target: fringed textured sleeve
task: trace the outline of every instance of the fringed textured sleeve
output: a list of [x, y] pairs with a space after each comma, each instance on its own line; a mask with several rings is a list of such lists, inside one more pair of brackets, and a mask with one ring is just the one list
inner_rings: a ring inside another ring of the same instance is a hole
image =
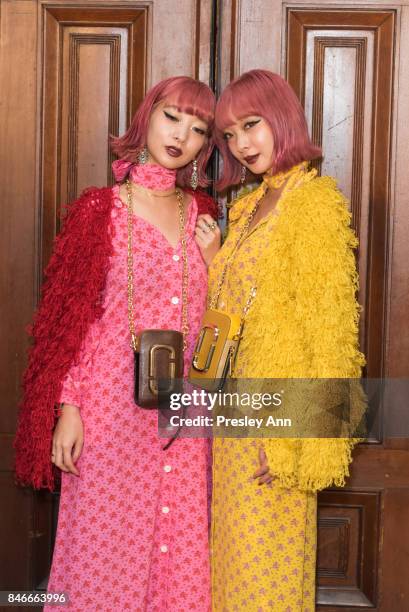
[[[294, 258], [299, 262], [296, 297], [297, 307], [304, 313], [303, 320], [304, 337], [310, 346], [311, 363], [306, 374], [312, 377], [332, 379], [359, 379], [365, 360], [358, 347], [358, 328], [360, 307], [357, 302], [358, 279], [353, 248], [357, 247], [357, 240], [350, 226], [351, 215], [348, 210], [348, 201], [336, 187], [335, 181], [327, 176], [306, 187], [308, 202], [305, 212], [310, 223], [308, 247], [313, 255], [305, 257], [305, 245], [299, 240], [294, 246]], [[343, 486], [348, 475], [352, 449], [360, 439], [352, 437], [365, 413], [365, 399], [360, 387], [352, 380], [350, 385], [349, 412], [347, 416], [345, 438], [341, 430], [338, 438], [318, 438], [306, 437], [301, 439], [298, 463], [298, 487], [305, 490], [319, 490], [332, 485]], [[322, 399], [329, 404], [330, 394], [324, 395]], [[331, 383], [326, 386], [331, 391]]]
[[[356, 299], [358, 280], [353, 249], [357, 246], [357, 240], [351, 228], [347, 201], [337, 188], [334, 179], [323, 177], [314, 180], [288, 194], [282, 204], [279, 218], [273, 232], [270, 251], [263, 266], [255, 305], [247, 320], [242, 348], [243, 358], [252, 365], [248, 370], [248, 377], [315, 379], [359, 379], [364, 358], [358, 347], [358, 325], [360, 308]], [[333, 485], [343, 486], [348, 475], [352, 449], [360, 439], [344, 433], [363, 421], [365, 410], [365, 398], [360, 386], [352, 384], [353, 391], [350, 398], [350, 427], [341, 430], [338, 437], [312, 437], [313, 427], [305, 437], [289, 438], [264, 437], [263, 442], [270, 469], [282, 486], [314, 491]], [[318, 404], [312, 406], [312, 413], [301, 414], [306, 424], [310, 419], [320, 417], [319, 409], [323, 407], [323, 419], [330, 395], [323, 394]]]
[[33, 342], [29, 352], [28, 365], [23, 377], [23, 396], [19, 408], [16, 437], [14, 441], [16, 481], [21, 484], [53, 489], [56, 473], [50, 460], [52, 436], [56, 415], [56, 406], [61, 395], [62, 382], [73, 364], [78, 362], [80, 352], [91, 324], [103, 314], [103, 291], [109, 266], [109, 260], [112, 250], [110, 217], [112, 201], [110, 188], [99, 189], [92, 188], [85, 191], [78, 200], [72, 203], [62, 229], [55, 241], [53, 253], [46, 270], [40, 303], [30, 330]]

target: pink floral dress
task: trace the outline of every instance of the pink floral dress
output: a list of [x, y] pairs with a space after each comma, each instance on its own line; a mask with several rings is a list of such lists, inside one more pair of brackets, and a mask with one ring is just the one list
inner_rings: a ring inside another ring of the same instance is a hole
[[[64, 610], [109, 612], [128, 610], [135, 612], [173, 612], [191, 610], [206, 612], [210, 609], [210, 581], [208, 535], [208, 485], [209, 445], [206, 439], [176, 439], [167, 450], [162, 450], [167, 440], [158, 436], [158, 411], [142, 409], [135, 405], [133, 398], [133, 363], [127, 313], [127, 209], [120, 199], [117, 185], [113, 190], [114, 204], [112, 212], [114, 252], [106, 286], [104, 315], [89, 331], [79, 362], [72, 367], [65, 380], [61, 401], [79, 406], [84, 426], [84, 447], [77, 464], [80, 476], [63, 473], [57, 534], [48, 592], [65, 592], [71, 602], [66, 607], [46, 606], [44, 610]], [[152, 328], [181, 329], [182, 252], [180, 244], [174, 249], [159, 230], [141, 218], [133, 216], [135, 322], [137, 330]], [[207, 287], [206, 268], [194, 238], [197, 204], [193, 198], [187, 216], [189, 276], [189, 345], [185, 365], [187, 369], [204, 310]], [[146, 171], [159, 168], [141, 166], [132, 179], [146, 185]]]

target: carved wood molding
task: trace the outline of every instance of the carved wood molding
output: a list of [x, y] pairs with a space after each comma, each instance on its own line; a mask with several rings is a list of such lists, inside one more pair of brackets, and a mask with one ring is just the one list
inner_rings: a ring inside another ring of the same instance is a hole
[[[314, 40], [314, 79], [312, 125], [312, 140], [322, 147], [323, 123], [324, 79], [325, 51], [329, 48], [352, 48], [356, 50], [356, 61], [354, 115], [353, 143], [352, 156], [353, 162], [352, 167], [352, 180], [351, 199], [352, 225], [358, 229], [360, 225], [360, 207], [362, 192], [362, 179], [364, 124], [362, 120], [364, 114], [367, 42], [366, 38], [342, 37], [325, 37], [316, 36]], [[321, 159], [313, 164], [321, 173]]]
[[350, 529], [351, 523], [349, 517], [345, 516], [346, 517], [320, 517], [318, 521], [318, 530], [326, 529], [336, 531], [338, 538], [338, 554], [337, 561], [338, 561], [336, 569], [332, 568], [328, 568], [324, 566], [320, 566], [319, 570], [319, 574], [321, 577], [345, 579], [347, 573], [348, 563], [348, 546], [350, 535]]
[[[109, 134], [117, 134], [119, 125], [119, 89], [121, 38], [117, 35], [104, 35], [98, 34], [92, 35], [76, 33], [69, 35], [69, 86], [70, 94], [69, 105], [70, 127], [68, 134], [68, 164], [66, 193], [70, 202], [77, 197], [77, 171], [78, 149], [77, 145], [78, 127], [78, 117], [80, 100], [79, 93], [79, 67], [80, 47], [84, 45], [106, 45], [110, 48], [109, 103], [109, 115], [108, 130]], [[114, 156], [111, 152], [107, 141], [108, 155], [108, 167], [107, 172], [109, 173]]]

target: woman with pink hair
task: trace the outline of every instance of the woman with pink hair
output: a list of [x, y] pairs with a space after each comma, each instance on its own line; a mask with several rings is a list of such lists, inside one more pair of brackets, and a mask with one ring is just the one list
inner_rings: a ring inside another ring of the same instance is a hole
[[211, 135], [215, 102], [212, 91], [204, 84], [184, 76], [161, 81], [148, 92], [124, 137], [112, 138], [112, 148], [121, 158], [112, 165], [117, 184], [112, 188], [89, 188], [71, 205], [46, 271], [42, 297], [32, 328], [33, 343], [24, 380], [24, 391], [15, 443], [17, 481], [23, 484], [52, 489], [61, 469], [61, 495], [57, 533], [48, 591], [67, 594], [69, 604], [45, 609], [73, 610], [77, 612], [125, 610], [153, 612], [196, 610], [206, 612], [210, 609], [210, 578], [208, 547], [207, 440], [158, 437], [158, 411], [141, 408], [134, 400], [134, 354], [131, 346], [137, 333], [144, 330], [175, 330], [183, 333], [183, 357], [186, 370], [204, 310], [207, 287], [207, 264], [220, 244], [215, 201], [197, 188], [207, 185], [205, 169], [213, 147]]
[[[261, 179], [258, 186], [237, 198], [230, 207], [228, 237], [209, 267], [209, 307], [242, 319], [242, 336], [231, 375], [238, 390], [257, 392], [282, 394], [280, 417], [292, 417], [290, 427], [281, 429], [277, 413], [267, 409], [249, 416], [264, 416], [263, 429], [245, 434], [242, 429], [230, 430], [230, 437], [215, 437], [213, 447], [212, 562], [213, 609], [217, 611], [312, 612], [315, 608], [316, 518], [317, 491], [332, 485], [344, 485], [353, 447], [359, 439], [353, 437], [363, 415], [365, 404], [359, 385], [351, 386], [350, 398], [339, 394], [350, 387], [338, 379], [359, 378], [364, 359], [358, 348], [359, 306], [356, 301], [357, 277], [353, 249], [358, 244], [351, 228], [348, 204], [331, 177], [318, 177], [316, 169], [309, 169], [308, 162], [321, 156], [321, 150], [310, 141], [303, 110], [293, 90], [279, 75], [263, 70], [253, 70], [241, 76], [225, 88], [216, 106], [216, 141], [223, 157], [223, 174], [218, 184], [221, 189], [245, 182], [250, 174], [253, 180]], [[349, 421], [336, 417], [344, 399], [350, 411]]]

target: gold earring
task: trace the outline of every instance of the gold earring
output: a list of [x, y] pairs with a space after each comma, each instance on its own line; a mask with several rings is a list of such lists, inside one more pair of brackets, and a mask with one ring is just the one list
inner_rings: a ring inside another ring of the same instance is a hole
[[191, 186], [193, 190], [196, 190], [198, 185], [198, 176], [197, 165], [197, 161], [195, 158], [192, 163], [192, 173], [190, 181]]
[[149, 154], [147, 146], [145, 145], [138, 155], [138, 160], [139, 164], [143, 165], [147, 163], [149, 156]]
[[241, 170], [241, 174], [240, 183], [243, 185], [245, 183], [246, 179], [247, 170], [246, 166], [242, 165]]

